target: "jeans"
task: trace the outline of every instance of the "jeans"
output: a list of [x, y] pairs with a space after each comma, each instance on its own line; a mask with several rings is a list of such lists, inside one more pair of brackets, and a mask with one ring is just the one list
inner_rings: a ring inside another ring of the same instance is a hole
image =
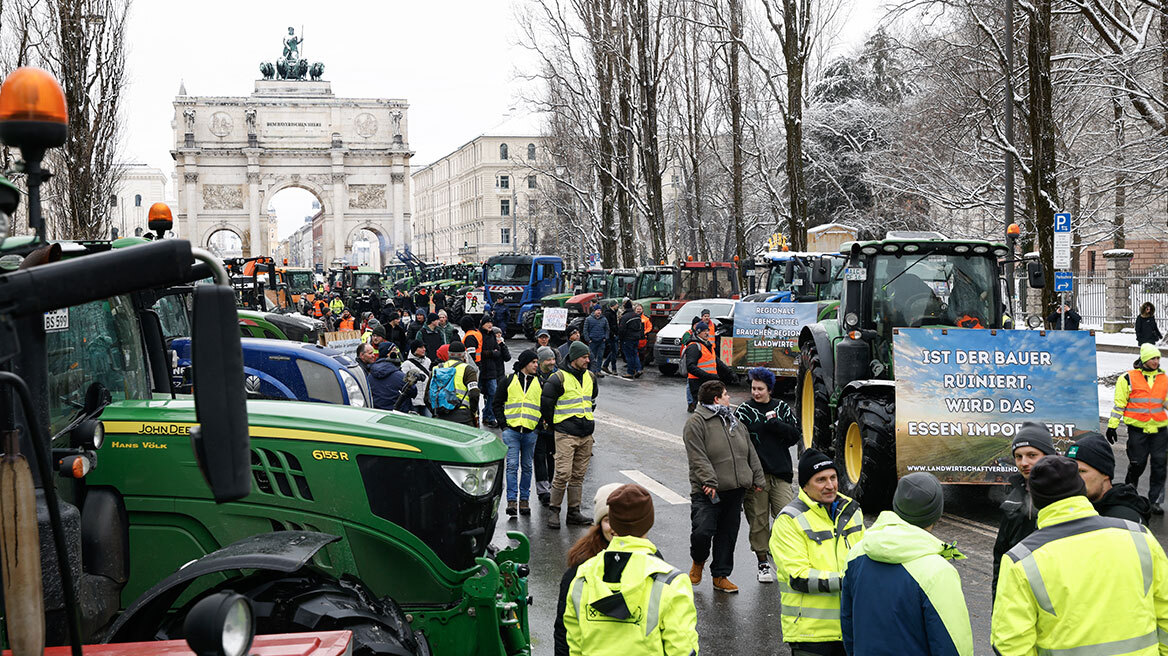
[[426, 417], [432, 417], [433, 415], [430, 410], [428, 406], [423, 404], [421, 405], [413, 405], [412, 410], [421, 416]]
[[634, 375], [642, 369], [638, 352], [638, 340], [622, 340], [621, 344], [629, 375]]
[[497, 420], [493, 413], [493, 402], [497, 389], [498, 383], [498, 379], [493, 377], [489, 377], [479, 381], [479, 387], [484, 401], [483, 415], [484, 421], [490, 422]]
[[687, 404], [695, 404], [696, 400], [694, 396], [692, 387], [688, 383], [687, 379], [686, 390], [686, 396]]
[[1162, 428], [1154, 433], [1145, 433], [1142, 429], [1128, 425], [1127, 440], [1127, 449], [1129, 460], [1129, 466], [1124, 482], [1137, 486], [1150, 458], [1151, 464], [1151, 471], [1147, 498], [1154, 504], [1165, 489], [1165, 481], [1168, 474], [1168, 428]]
[[745, 489], [740, 488], [732, 490], [720, 491], [717, 494], [719, 503], [715, 503], [703, 492], [691, 493], [691, 525], [690, 548], [691, 558], [694, 563], [704, 563], [710, 555], [712, 545], [713, 557], [710, 572], [713, 577], [728, 577], [733, 569], [734, 550], [740, 527]]
[[609, 337], [606, 342], [606, 353], [603, 361], [604, 367], [615, 370], [616, 365], [620, 348], [619, 341], [615, 335]]
[[589, 344], [590, 354], [590, 362], [589, 369], [594, 373], [599, 373], [604, 353], [604, 342], [600, 340], [595, 340]]
[[[533, 468], [534, 453], [537, 437], [535, 431], [523, 433], [508, 427], [502, 431], [502, 439], [507, 448], [507, 452], [505, 464], [506, 488], [507, 500], [513, 502], [518, 498], [526, 501], [529, 497]], [[521, 477], [517, 474], [521, 470]]]

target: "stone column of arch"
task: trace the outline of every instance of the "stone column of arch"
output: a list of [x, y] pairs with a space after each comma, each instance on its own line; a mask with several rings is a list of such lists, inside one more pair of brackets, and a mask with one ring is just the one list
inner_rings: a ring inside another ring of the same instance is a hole
[[325, 229], [325, 268], [329, 267], [334, 259], [345, 257], [345, 210], [348, 204], [348, 196], [344, 173], [335, 171], [332, 174], [332, 198], [333, 210], [332, 214], [331, 249], [329, 244], [330, 236], [329, 231]]
[[185, 231], [187, 239], [199, 247], [204, 247], [205, 245], [196, 243], [199, 234], [197, 220], [198, 216], [197, 205], [199, 201], [198, 182], [198, 173], [189, 163], [184, 174], [184, 179], [186, 195], [186, 224]]
[[404, 230], [405, 201], [404, 186], [404, 168], [399, 164], [395, 164], [391, 173], [392, 191], [393, 245], [395, 249], [401, 248], [405, 245]]
[[[247, 174], [249, 194], [249, 230], [251, 237], [250, 242], [249, 257], [264, 255], [262, 251], [265, 240], [261, 239], [260, 213], [259, 209], [260, 203], [259, 185], [260, 177], [258, 170], [249, 170]], [[249, 164], [249, 169], [253, 166]]]

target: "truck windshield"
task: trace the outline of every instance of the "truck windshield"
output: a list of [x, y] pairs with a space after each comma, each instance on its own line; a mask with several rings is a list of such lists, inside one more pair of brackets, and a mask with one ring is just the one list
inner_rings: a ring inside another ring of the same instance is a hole
[[153, 308], [159, 316], [164, 338], [168, 341], [177, 337], [188, 337], [192, 334], [184, 295], [169, 295], [161, 298], [154, 304]]
[[987, 256], [972, 256], [952, 254], [901, 255], [882, 255], [875, 257], [872, 291], [873, 318], [883, 328], [937, 325], [972, 327], [994, 327], [996, 315], [994, 293], [996, 282], [994, 262]]
[[702, 298], [715, 298], [728, 297], [737, 292], [736, 283], [734, 279], [734, 269], [727, 267], [711, 267], [707, 268], [685, 268], [681, 270], [682, 290], [679, 300], [690, 300]]
[[639, 275], [635, 297], [639, 299], [650, 298], [672, 298], [674, 287], [674, 273], [670, 271], [646, 271]]
[[53, 432], [60, 431], [77, 409], [82, 407], [86, 390], [92, 382], [100, 382], [109, 390], [113, 401], [150, 398], [151, 390], [144, 358], [144, 348], [137, 317], [127, 296], [109, 299], [68, 308], [69, 318], [67, 329], [46, 333], [50, 421]]
[[488, 264], [487, 275], [487, 282], [492, 284], [501, 283], [527, 284], [530, 280], [532, 266], [530, 262], [500, 262]]
[[296, 294], [307, 292], [311, 292], [313, 288], [313, 276], [310, 272], [305, 271], [301, 272], [287, 272], [287, 280], [290, 292]]

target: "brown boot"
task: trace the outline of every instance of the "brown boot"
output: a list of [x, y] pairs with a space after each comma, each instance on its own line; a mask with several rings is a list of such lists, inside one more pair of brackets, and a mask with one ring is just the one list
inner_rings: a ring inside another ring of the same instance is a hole
[[531, 510], [528, 500], [521, 500], [519, 503], [519, 511], [520, 515], [527, 516], [531, 514]]
[[517, 505], [516, 501], [508, 501], [506, 508], [506, 514], [509, 516], [517, 516]]
[[692, 585], [697, 585], [701, 582], [703, 574], [704, 563], [694, 562], [689, 573], [689, 577]]
[[569, 525], [582, 526], [592, 526], [592, 520], [581, 513], [579, 507], [573, 507], [569, 506], [566, 518], [566, 523]]
[[740, 590], [737, 586], [730, 582], [727, 577], [714, 577], [712, 580], [713, 586], [716, 591], [727, 593], [736, 593]]
[[559, 518], [560, 506], [549, 505], [548, 510], [550, 513], [547, 520], [547, 527], [558, 530], [561, 526], [560, 517]]

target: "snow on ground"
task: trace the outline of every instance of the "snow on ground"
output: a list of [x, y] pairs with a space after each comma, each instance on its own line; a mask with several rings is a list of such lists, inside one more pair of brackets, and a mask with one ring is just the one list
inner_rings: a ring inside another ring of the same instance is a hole
[[[1098, 351], [1096, 355], [1096, 362], [1097, 374], [1100, 379], [1098, 390], [1099, 416], [1104, 417], [1109, 416], [1114, 403], [1114, 382], [1117, 377], [1124, 372], [1131, 369], [1135, 358], [1132, 353], [1118, 353]], [[1129, 336], [1130, 340], [1134, 341], [1134, 336]], [[1097, 340], [1100, 333], [1096, 333]]]

